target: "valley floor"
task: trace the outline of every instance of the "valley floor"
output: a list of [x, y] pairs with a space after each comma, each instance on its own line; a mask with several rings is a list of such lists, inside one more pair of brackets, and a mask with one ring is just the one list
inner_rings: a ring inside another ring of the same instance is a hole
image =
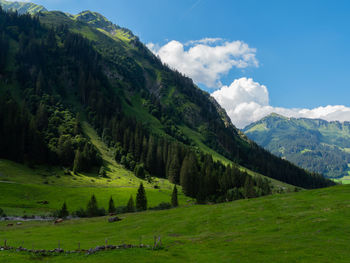
[[350, 186], [343, 185], [324, 189], [305, 191], [296, 193], [280, 194], [254, 199], [243, 200], [215, 205], [198, 205], [160, 211], [151, 211], [120, 215], [122, 221], [109, 224], [106, 217], [87, 219], [69, 220], [55, 226], [52, 222], [25, 222], [21, 225], [7, 227], [8, 222], [0, 222], [0, 245], [6, 239], [9, 246], [18, 246], [22, 245], [27, 248], [48, 249], [56, 248], [60, 242], [62, 249], [76, 250], [79, 241], [83, 249], [103, 245], [107, 238], [110, 244], [140, 244], [140, 239], [143, 244], [153, 245], [153, 235], [161, 235], [164, 248], [156, 251], [144, 248], [109, 251], [90, 255], [83, 254], [42, 257], [26, 253], [21, 253], [0, 251], [0, 262], [160, 262], [350, 262], [350, 199]]

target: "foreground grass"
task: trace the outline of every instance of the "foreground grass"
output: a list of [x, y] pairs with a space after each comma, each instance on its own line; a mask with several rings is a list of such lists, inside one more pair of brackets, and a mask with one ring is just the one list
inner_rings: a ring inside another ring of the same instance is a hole
[[[131, 194], [135, 200], [137, 189], [128, 187], [115, 187], [111, 188], [103, 187], [72, 187], [52, 186], [29, 184], [18, 184], [0, 183], [0, 191], [1, 195], [0, 202], [0, 207], [4, 210], [7, 215], [16, 216], [47, 215], [60, 208], [65, 201], [70, 212], [76, 211], [80, 208], [85, 208], [92, 194], [95, 194], [99, 206], [108, 209], [108, 199], [112, 196], [116, 206], [125, 206]], [[151, 207], [155, 206], [162, 202], [170, 202], [171, 196], [171, 191], [167, 189], [158, 189], [146, 188], [146, 194], [148, 201], [148, 206]], [[180, 205], [187, 203], [187, 198], [180, 192], [179, 199]], [[41, 201], [48, 201], [48, 204], [42, 204]]]
[[111, 245], [124, 243], [139, 244], [141, 238], [143, 244], [152, 244], [154, 235], [161, 235], [165, 247], [161, 250], [135, 249], [105, 252], [90, 256], [84, 255], [65, 255], [42, 258], [27, 254], [20, 254], [12, 252], [0, 252], [0, 262], [143, 262], [350, 262], [350, 256], [347, 252], [350, 247], [350, 186], [336, 186], [331, 188], [278, 195], [214, 205], [191, 206], [174, 209], [121, 215], [122, 221], [115, 223], [108, 223], [106, 217], [66, 221], [60, 225], [54, 225], [50, 222], [24, 222], [21, 226], [6, 227], [7, 222], [0, 222], [0, 239], [7, 239], [9, 245], [19, 246], [23, 241], [24, 247], [44, 248], [49, 249], [56, 248], [59, 240], [63, 249], [76, 249], [78, 241], [84, 249], [104, 244], [106, 238]]
[[[151, 184], [146, 181], [138, 179], [132, 174], [124, 169], [120, 170], [113, 165], [109, 165], [108, 178], [100, 178], [95, 174], [64, 175], [63, 170], [56, 167], [38, 167], [31, 169], [24, 165], [13, 162], [8, 160], [0, 159], [0, 208], [4, 209], [5, 213], [12, 216], [35, 215], [47, 215], [60, 208], [65, 200], [71, 213], [72, 212], [85, 207], [92, 194], [96, 195], [99, 205], [108, 208], [108, 199], [112, 196], [115, 202], [116, 206], [125, 206], [131, 194], [135, 200], [138, 185], [142, 181], [145, 186], [148, 200], [148, 206], [155, 206], [162, 202], [170, 202], [172, 187], [168, 180], [161, 179], [157, 179]], [[179, 188], [179, 204], [187, 204], [188, 198], [182, 194], [181, 188]], [[48, 204], [43, 204], [39, 201], [48, 201]], [[160, 189], [154, 189], [155, 184]]]

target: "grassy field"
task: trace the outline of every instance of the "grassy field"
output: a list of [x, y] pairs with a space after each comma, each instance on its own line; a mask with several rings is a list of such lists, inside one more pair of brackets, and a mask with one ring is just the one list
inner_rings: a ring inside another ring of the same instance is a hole
[[83, 249], [103, 245], [106, 238], [110, 244], [120, 244], [124, 243], [139, 244], [141, 238], [143, 244], [152, 244], [153, 235], [161, 235], [165, 249], [155, 251], [148, 249], [135, 249], [103, 252], [89, 256], [85, 254], [54, 256], [44, 258], [27, 253], [0, 252], [0, 262], [164, 262], [350, 262], [350, 255], [346, 252], [350, 247], [350, 186], [343, 185], [324, 189], [305, 191], [296, 193], [280, 194], [254, 199], [244, 200], [214, 205], [198, 205], [160, 211], [150, 211], [139, 213], [121, 215], [122, 221], [115, 223], [108, 223], [106, 217], [66, 221], [59, 225], [54, 225], [50, 222], [25, 222], [20, 226], [7, 227], [7, 222], [0, 222], [0, 239], [7, 239], [8, 245], [18, 246], [22, 244], [26, 247], [51, 249], [56, 248], [59, 239], [62, 249], [76, 249], [79, 241]]
[[350, 174], [349, 176], [345, 176], [339, 179], [334, 179], [332, 180], [338, 183], [345, 184], [350, 184]]

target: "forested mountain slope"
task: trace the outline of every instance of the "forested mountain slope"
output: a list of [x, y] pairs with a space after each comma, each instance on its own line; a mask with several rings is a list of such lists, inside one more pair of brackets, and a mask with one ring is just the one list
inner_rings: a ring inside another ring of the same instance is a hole
[[[240, 170], [236, 163], [268, 176], [288, 183], [307, 188], [321, 187], [333, 184], [319, 175], [309, 173], [271, 154], [248, 139], [232, 125], [224, 110], [205, 92], [201, 90], [188, 78], [164, 65], [128, 30], [114, 25], [98, 13], [86, 11], [74, 16], [60, 12], [41, 12], [35, 17], [0, 11], [0, 82], [1, 87], [0, 108], [1, 138], [0, 157], [28, 163], [46, 163], [71, 167], [75, 171], [87, 171], [102, 163], [100, 155], [83, 131], [81, 121], [87, 121], [92, 125], [108, 146], [114, 149], [116, 160], [141, 177], [149, 174], [168, 179], [172, 182], [181, 184], [185, 193], [200, 201], [241, 198], [268, 194], [270, 190], [265, 180], [253, 178]], [[233, 165], [225, 166], [220, 160], [227, 158]]]
[[257, 143], [278, 156], [282, 157], [308, 170], [323, 174], [329, 177], [340, 177], [349, 175], [350, 169], [350, 122], [329, 122], [318, 119], [307, 119], [303, 118], [299, 119], [292, 118], [288, 118], [275, 114], [273, 114], [257, 122], [247, 126], [244, 130], [248, 137], [257, 142]]

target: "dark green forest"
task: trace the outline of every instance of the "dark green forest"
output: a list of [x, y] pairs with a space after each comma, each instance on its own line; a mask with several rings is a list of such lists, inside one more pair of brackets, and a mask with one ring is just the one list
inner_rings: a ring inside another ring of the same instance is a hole
[[[6, 13], [0, 9], [0, 157], [31, 165], [48, 164], [66, 167], [76, 172], [98, 170], [103, 162], [97, 150], [84, 134], [81, 123], [86, 120], [93, 126], [107, 145], [115, 150], [115, 159], [142, 179], [150, 179], [149, 175], [165, 178], [182, 186], [186, 195], [196, 198], [198, 202], [233, 200], [243, 198], [249, 198], [269, 194], [271, 190], [268, 181], [260, 177], [252, 177], [239, 169], [238, 164], [272, 178], [305, 188], [317, 188], [334, 184], [318, 174], [310, 173], [273, 155], [245, 137], [229, 121], [224, 111], [211, 99], [209, 94], [196, 87], [190, 79], [175, 71], [171, 70], [149, 51], [138, 39], [130, 33], [130, 47], [111, 38], [82, 21], [67, 22], [67, 16], [60, 22], [58, 14], [54, 23], [50, 22], [55, 12], [45, 13], [35, 16]], [[227, 166], [201, 150], [192, 139], [185, 135], [179, 128], [184, 125], [204, 136], [202, 142], [234, 163]], [[127, 109], [135, 107], [132, 101], [133, 97], [140, 97], [144, 101], [143, 108], [161, 124], [161, 132], [157, 131], [150, 123], [130, 114]], [[99, 37], [99, 41], [92, 41], [73, 31], [75, 27], [87, 27]], [[160, 81], [155, 81], [157, 73], [162, 77]]]

